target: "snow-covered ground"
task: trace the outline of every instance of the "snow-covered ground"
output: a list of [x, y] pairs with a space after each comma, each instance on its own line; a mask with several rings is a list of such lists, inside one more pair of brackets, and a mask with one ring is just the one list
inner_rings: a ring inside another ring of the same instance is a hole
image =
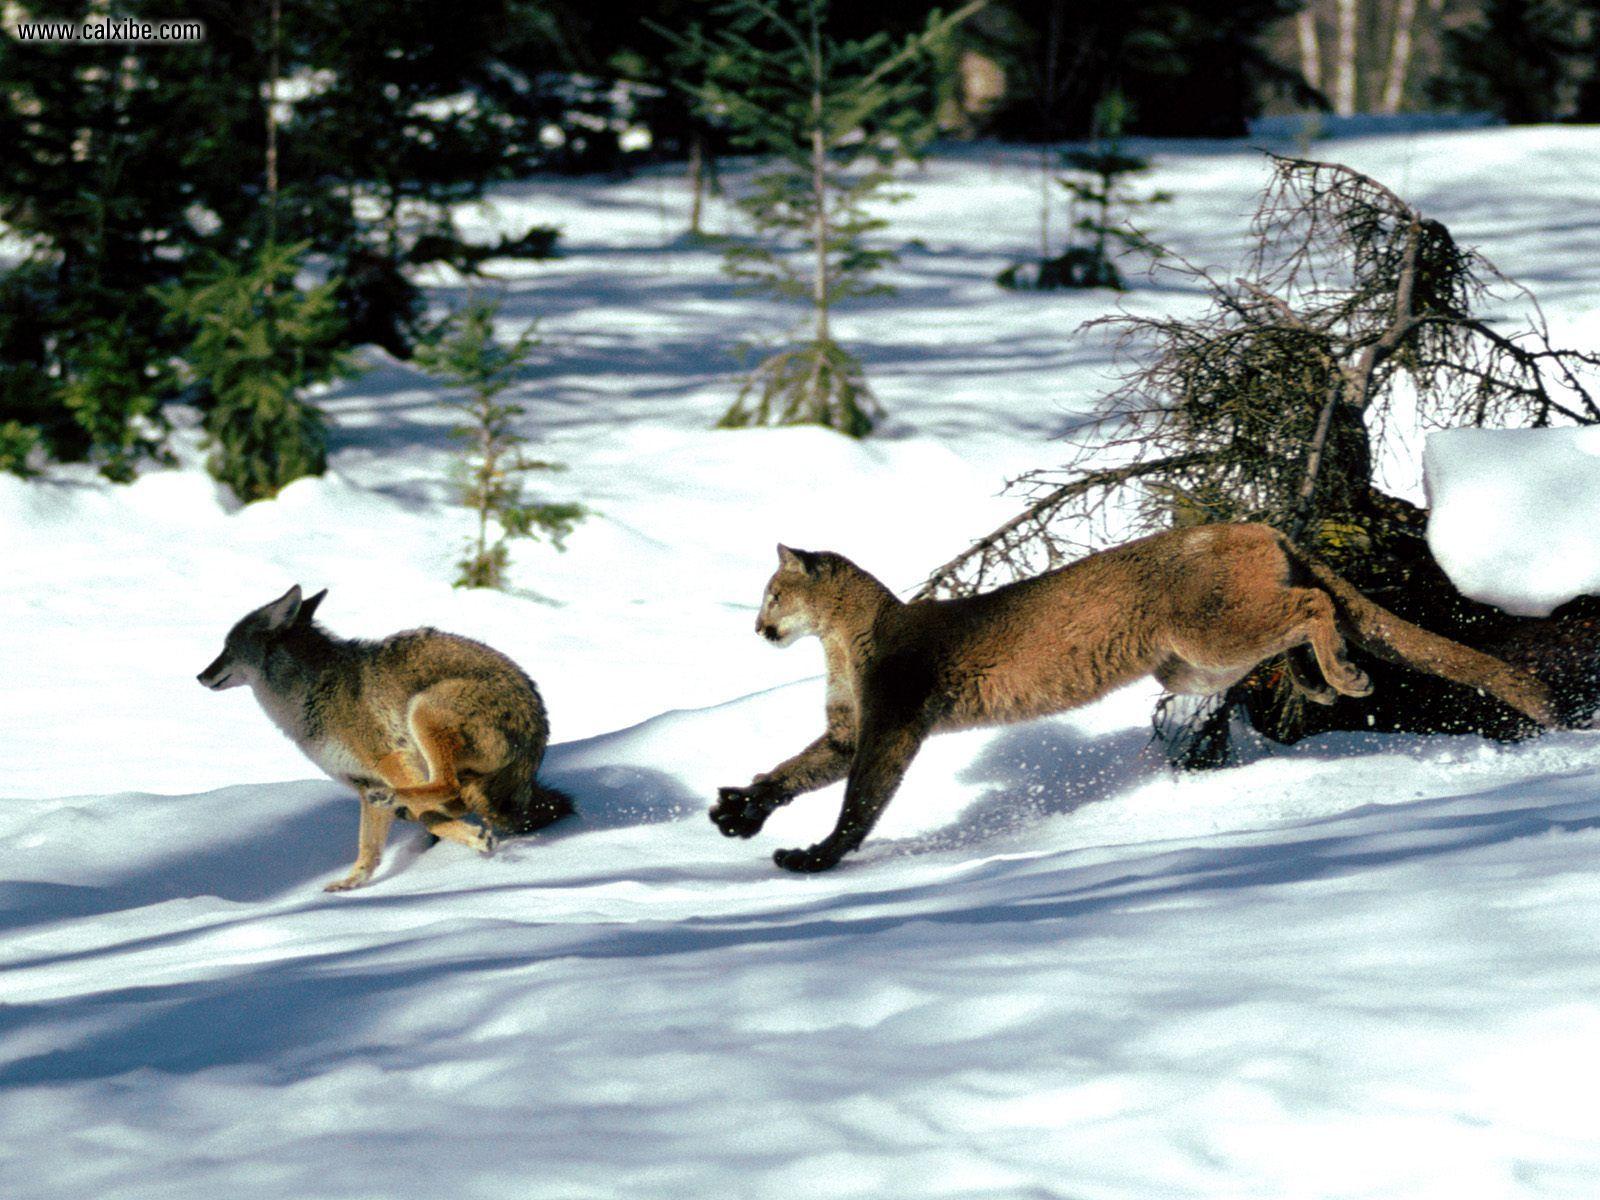
[[[673, 179], [518, 185], [467, 217], [479, 231], [563, 224], [567, 256], [513, 271], [508, 318], [539, 317], [549, 355], [523, 391], [528, 428], [569, 471], [536, 482], [596, 509], [563, 553], [519, 545], [513, 594], [460, 593], [448, 585], [468, 520], [449, 505], [448, 415], [427, 380], [390, 363], [325, 398], [336, 427], [331, 472], [239, 512], [220, 501], [185, 433], [184, 464], [119, 489], [72, 471], [28, 484], [0, 476], [4, 780], [0, 828], [10, 849], [0, 887], [0, 1192], [19, 1197], [984, 1197], [1003, 1198], [1592, 1197], [1600, 1173], [1593, 1114], [1599, 1064], [1600, 740], [1574, 732], [1507, 749], [1455, 738], [1320, 738], [1212, 775], [1173, 779], [1146, 747], [1152, 684], [1059, 719], [930, 742], [866, 850], [824, 877], [780, 875], [769, 850], [811, 841], [832, 823], [838, 788], [796, 802], [753, 843], [722, 840], [703, 816], [715, 789], [773, 765], [821, 727], [820, 656], [813, 642], [779, 654], [751, 632], [775, 542], [843, 551], [902, 589], [1013, 511], [1002, 480], [1062, 454], [1048, 442], [1088, 414], [1114, 368], [1103, 345], [1071, 335], [1106, 296], [1023, 297], [992, 286], [994, 272], [1032, 247], [1037, 183], [1022, 152], [978, 146], [936, 156], [894, 212], [901, 292], [841, 318], [893, 418], [861, 445], [818, 430], [711, 431], [730, 395], [728, 347], [784, 329], [783, 309], [733, 293], [711, 252], [675, 245], [684, 203]], [[355, 802], [296, 755], [242, 690], [211, 695], [194, 682], [234, 618], [296, 582], [331, 592], [319, 616], [338, 633], [370, 635], [427, 622], [480, 637], [518, 657], [543, 688], [556, 732], [547, 775], [578, 797], [582, 818], [483, 858], [400, 831], [371, 887], [339, 896], [320, 891], [354, 856]], [[1600, 226], [1585, 217], [1600, 186], [1600, 130], [1551, 128], [1356, 138], [1315, 148], [1381, 177], [1540, 294], [1559, 339], [1600, 342]], [[1153, 219], [1186, 258], [1231, 268], [1265, 169], [1241, 144], [1171, 145], [1150, 182], [1180, 197]], [[1196, 304], [1195, 295], [1145, 286], [1126, 301], [1142, 311]], [[1420, 496], [1420, 441], [1389, 482]]]

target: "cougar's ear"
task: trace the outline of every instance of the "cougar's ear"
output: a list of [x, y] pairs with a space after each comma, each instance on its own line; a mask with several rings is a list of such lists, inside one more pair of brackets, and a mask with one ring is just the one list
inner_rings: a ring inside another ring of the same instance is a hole
[[814, 563], [814, 557], [805, 551], [791, 549], [791, 548], [779, 543], [777, 550], [781, 570], [794, 573], [807, 574], [811, 573]]
[[264, 607], [261, 611], [269, 631], [274, 631], [285, 628], [294, 622], [302, 606], [302, 594], [300, 586], [296, 583], [284, 595]]
[[327, 589], [325, 588], [302, 602], [298, 614], [295, 619], [297, 624], [309, 625], [312, 621], [318, 607], [327, 596]]

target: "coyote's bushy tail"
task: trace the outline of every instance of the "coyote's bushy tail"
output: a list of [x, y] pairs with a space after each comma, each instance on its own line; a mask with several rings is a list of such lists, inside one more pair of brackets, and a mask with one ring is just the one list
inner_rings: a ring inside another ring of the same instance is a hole
[[534, 781], [525, 794], [523, 804], [503, 818], [505, 831], [515, 834], [531, 833], [575, 812], [575, 807], [571, 797], [557, 789], [551, 788]]
[[536, 777], [538, 759], [520, 758], [514, 765], [497, 772], [491, 787], [486, 788], [489, 809], [496, 828], [510, 836], [531, 833], [575, 812], [574, 801], [565, 793], [540, 783]]
[[1375, 603], [1334, 571], [1285, 538], [1281, 540], [1287, 556], [1333, 598], [1345, 633], [1364, 649], [1380, 658], [1475, 688], [1494, 697], [1548, 729], [1560, 726], [1553, 700], [1546, 686], [1531, 674], [1500, 659], [1414, 625]]

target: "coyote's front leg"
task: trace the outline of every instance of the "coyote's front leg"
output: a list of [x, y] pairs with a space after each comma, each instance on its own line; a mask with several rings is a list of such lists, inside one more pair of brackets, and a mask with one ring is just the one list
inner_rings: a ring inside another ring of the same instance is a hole
[[361, 793], [360, 823], [358, 837], [358, 856], [352, 869], [345, 877], [327, 885], [324, 890], [330, 892], [349, 890], [363, 885], [370, 879], [381, 859], [383, 849], [395, 815], [389, 808], [373, 803], [369, 796], [374, 789], [362, 788]]
[[719, 789], [717, 802], [709, 812], [710, 819], [725, 836], [748, 838], [758, 833], [771, 813], [798, 795], [824, 787], [846, 777], [855, 753], [854, 731], [847, 719], [830, 714], [830, 729], [799, 753], [765, 773], [757, 775], [747, 787], [725, 787]]

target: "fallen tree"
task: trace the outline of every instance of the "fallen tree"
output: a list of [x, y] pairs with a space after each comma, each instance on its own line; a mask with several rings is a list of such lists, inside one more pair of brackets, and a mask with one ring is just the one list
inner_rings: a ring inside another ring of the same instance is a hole
[[[966, 595], [1044, 570], [1112, 541], [1174, 525], [1246, 520], [1267, 522], [1287, 533], [1385, 606], [1415, 623], [1528, 666], [1554, 688], [1569, 720], [1600, 702], [1595, 636], [1600, 600], [1582, 599], [1542, 620], [1513, 617], [1460, 595], [1427, 551], [1424, 510], [1381, 490], [1376, 471], [1398, 426], [1600, 424], [1594, 377], [1600, 355], [1556, 347], [1534, 297], [1385, 186], [1347, 166], [1273, 156], [1272, 177], [1253, 224], [1254, 248], [1244, 275], [1228, 282], [1191, 263], [1174, 266], [1208, 291], [1211, 306], [1197, 317], [1114, 316], [1105, 320], [1134, 364], [1067, 465], [1012, 481], [1029, 499], [1022, 512], [931, 573], [918, 596]], [[1240, 706], [1257, 729], [1280, 742], [1335, 728], [1467, 732], [1505, 739], [1530, 732], [1527, 720], [1471, 690], [1362, 657], [1377, 687], [1373, 698], [1308, 706], [1289, 684], [1281, 660], [1266, 664], [1216, 702], [1177, 715], [1165, 705], [1156, 720], [1179, 762], [1199, 766], [1225, 758], [1229, 714]], [[1516, 313], [1515, 325], [1490, 312]]]

